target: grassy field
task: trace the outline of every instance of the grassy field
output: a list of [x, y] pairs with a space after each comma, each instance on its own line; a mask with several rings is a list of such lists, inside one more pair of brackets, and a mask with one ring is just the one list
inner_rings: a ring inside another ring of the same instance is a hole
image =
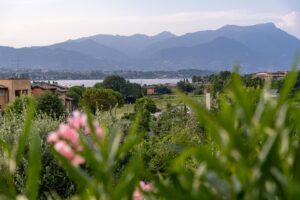
[[[152, 98], [156, 104], [156, 105], [159, 109], [164, 110], [168, 104], [171, 104], [173, 106], [180, 105], [182, 102], [174, 95], [161, 95], [157, 96], [150, 96], [150, 98]], [[125, 113], [130, 113], [134, 112], [134, 104], [125, 104], [123, 107], [119, 108], [117, 108], [114, 112], [117, 116], [121, 116]], [[203, 99], [204, 99], [202, 95], [190, 95], [190, 97], [191, 97], [200, 103], [203, 103]]]

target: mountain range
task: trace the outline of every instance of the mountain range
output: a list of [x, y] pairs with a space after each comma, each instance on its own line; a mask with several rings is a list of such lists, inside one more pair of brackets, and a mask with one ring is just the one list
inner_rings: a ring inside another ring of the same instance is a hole
[[19, 48], [0, 46], [0, 67], [7, 67], [38, 68], [58, 70], [61, 69], [66, 70], [137, 70], [141, 71], [154, 70], [202, 69], [205, 70], [232, 70], [235, 63], [239, 63], [241, 67], [241, 71], [248, 72], [271, 70], [288, 70], [290, 67], [296, 52], [300, 49], [300, 40], [278, 28], [272, 23], [268, 23], [249, 26], [242, 26], [228, 25], [216, 30], [201, 31], [187, 34], [181, 36], [177, 36], [169, 32], [163, 32], [154, 36], [149, 36], [141, 34], [136, 34], [131, 36], [107, 35], [102, 34], [86, 37], [46, 46]]

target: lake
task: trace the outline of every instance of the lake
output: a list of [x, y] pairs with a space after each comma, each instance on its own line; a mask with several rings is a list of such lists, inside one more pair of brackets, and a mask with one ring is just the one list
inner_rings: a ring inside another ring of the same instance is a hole
[[[56, 80], [56, 83], [57, 81], [59, 85], [68, 86], [66, 87], [78, 86], [85, 85], [83, 86], [89, 87], [93, 86], [97, 83], [104, 81], [102, 80]], [[184, 79], [128, 79], [130, 82], [135, 83], [142, 85], [147, 84], [145, 85], [157, 84], [176, 83]], [[188, 80], [191, 81], [191, 79]]]

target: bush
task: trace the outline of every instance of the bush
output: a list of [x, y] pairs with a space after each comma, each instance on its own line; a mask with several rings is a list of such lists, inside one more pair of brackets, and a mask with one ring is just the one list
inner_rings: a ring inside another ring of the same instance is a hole
[[19, 115], [24, 113], [25, 112], [26, 112], [28, 104], [30, 100], [35, 102], [33, 98], [28, 96], [22, 96], [18, 97], [12, 102], [5, 106], [4, 113], [7, 115]]
[[38, 112], [46, 114], [54, 118], [58, 118], [63, 116], [65, 115], [64, 106], [62, 102], [62, 101], [57, 94], [53, 94], [49, 92], [47, 92], [37, 99], [37, 108]]
[[135, 112], [141, 111], [144, 112], [146, 111], [150, 113], [154, 113], [158, 110], [157, 109], [155, 102], [150, 98], [148, 97], [144, 97], [142, 98], [141, 98], [137, 100], [134, 108]]

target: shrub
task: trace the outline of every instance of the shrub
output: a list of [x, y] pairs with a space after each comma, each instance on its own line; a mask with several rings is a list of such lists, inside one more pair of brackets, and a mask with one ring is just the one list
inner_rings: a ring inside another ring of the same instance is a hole
[[56, 118], [62, 117], [65, 113], [64, 108], [62, 101], [57, 94], [53, 94], [49, 92], [47, 92], [37, 99], [37, 108], [38, 112], [46, 114], [51, 117]]
[[26, 112], [28, 104], [30, 100], [35, 102], [33, 98], [28, 96], [23, 96], [25, 95], [18, 97], [12, 102], [5, 106], [4, 113], [7, 115], [19, 115], [24, 113], [25, 112]]
[[155, 113], [157, 109], [157, 108], [154, 101], [150, 98], [148, 97], [145, 97], [141, 98], [136, 101], [135, 108], [134, 107], [135, 112], [139, 111], [146, 112], [146, 111], [150, 113]]

